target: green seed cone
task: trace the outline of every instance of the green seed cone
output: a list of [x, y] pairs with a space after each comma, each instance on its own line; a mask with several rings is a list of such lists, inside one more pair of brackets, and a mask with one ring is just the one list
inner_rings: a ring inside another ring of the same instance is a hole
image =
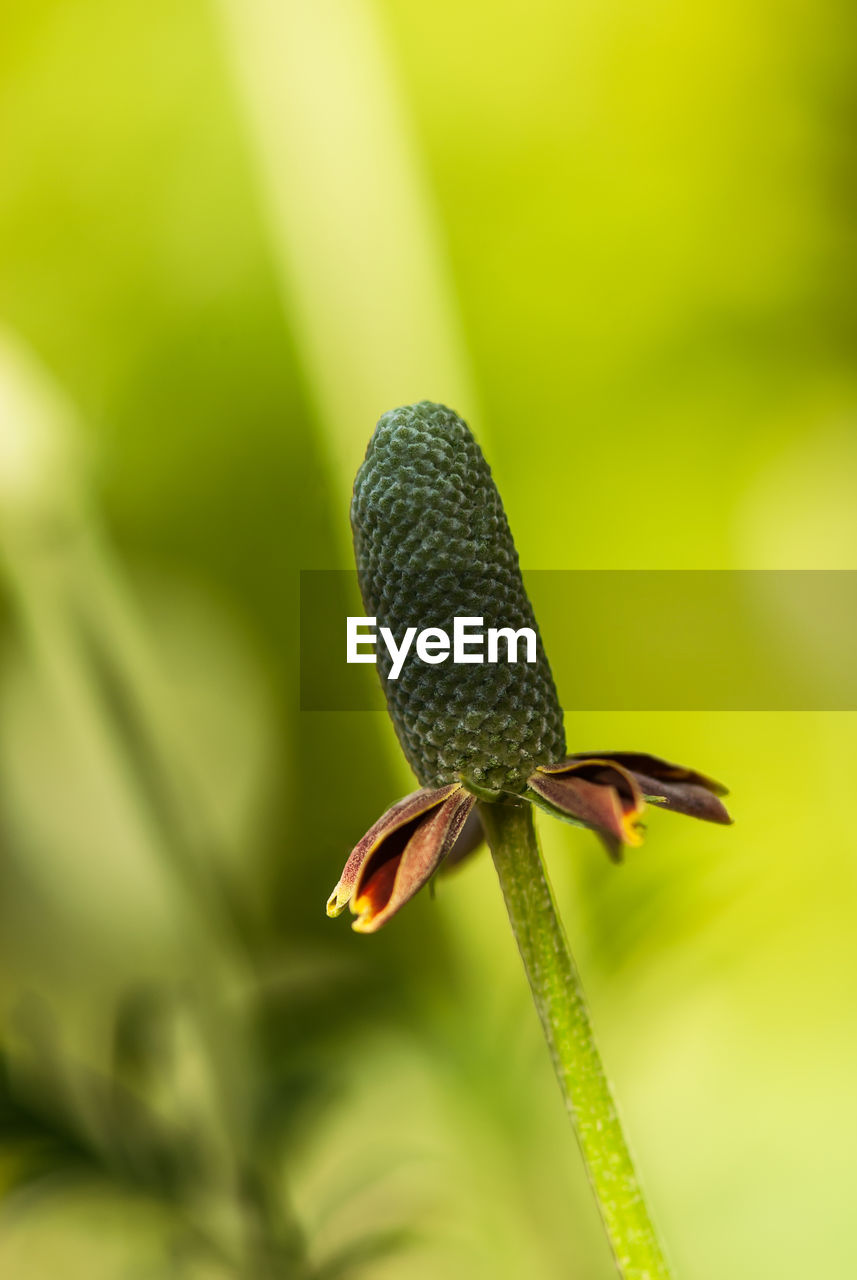
[[403, 749], [422, 786], [438, 786], [463, 778], [485, 788], [520, 790], [536, 764], [556, 761], [565, 754], [563, 719], [552, 676], [520, 573], [517, 555], [499, 494], [480, 449], [466, 424], [445, 406], [424, 402], [390, 411], [380, 418], [356, 477], [351, 511], [356, 563], [366, 613], [391, 630], [398, 645], [408, 627], [440, 627], [452, 638], [454, 617], [483, 617], [483, 627], [533, 628], [538, 638], [537, 664], [526, 663], [522, 645], [517, 663], [508, 663], [502, 641], [499, 663], [457, 664], [450, 657], [435, 666], [420, 661], [412, 647], [398, 680], [389, 679], [391, 660], [384, 644], [377, 645], [378, 667], [391, 716]]

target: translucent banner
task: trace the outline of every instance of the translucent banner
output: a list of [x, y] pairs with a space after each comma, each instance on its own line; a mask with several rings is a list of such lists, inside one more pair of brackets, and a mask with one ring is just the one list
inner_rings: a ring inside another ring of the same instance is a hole
[[[525, 571], [524, 578], [565, 710], [857, 710], [857, 571], [633, 571]], [[306, 710], [369, 710], [385, 705], [375, 664], [347, 661], [347, 618], [366, 615], [354, 571], [304, 571], [301, 575], [301, 709]], [[468, 651], [487, 654], [487, 628], [503, 626], [495, 606], [480, 610], [480, 583], [457, 580], [450, 585], [449, 600], [466, 601], [468, 616], [484, 616], [486, 644]], [[453, 661], [453, 610], [448, 616], [412, 618], [414, 628], [446, 629], [451, 637], [447, 661]], [[420, 662], [415, 636], [404, 661]], [[437, 670], [439, 646], [436, 640], [428, 670]], [[526, 645], [519, 644], [518, 661], [526, 660]], [[383, 640], [376, 634], [374, 649], [380, 656]], [[367, 643], [357, 651], [371, 656], [372, 647]], [[507, 660], [505, 645], [499, 645], [500, 661]]]

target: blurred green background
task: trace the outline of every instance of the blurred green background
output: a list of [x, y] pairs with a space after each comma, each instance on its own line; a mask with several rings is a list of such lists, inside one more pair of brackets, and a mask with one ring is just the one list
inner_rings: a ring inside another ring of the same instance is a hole
[[[493, 467], [526, 568], [857, 568], [857, 403], [853, 136], [857, 111], [854, 7], [837, 0], [696, 8], [674, 3], [405, 4], [402, 0], [8, 1], [0, 46], [0, 1271], [4, 1278], [306, 1277], [607, 1279], [610, 1264], [486, 855], [439, 880], [377, 938], [358, 938], [322, 910], [352, 843], [412, 783], [383, 714], [298, 712], [298, 569], [349, 567], [349, 486], [379, 412], [427, 396], [468, 414]], [[680, 759], [730, 783], [736, 826], [728, 831], [653, 816], [647, 843], [616, 870], [586, 833], [544, 822], [544, 849], [635, 1150], [678, 1275], [690, 1280], [854, 1276], [857, 1247], [852, 1225], [857, 1141], [855, 718], [851, 713], [577, 713], [567, 707], [569, 749], [637, 748]], [[571, 603], [544, 638], [549, 654], [573, 647], [582, 624]]]

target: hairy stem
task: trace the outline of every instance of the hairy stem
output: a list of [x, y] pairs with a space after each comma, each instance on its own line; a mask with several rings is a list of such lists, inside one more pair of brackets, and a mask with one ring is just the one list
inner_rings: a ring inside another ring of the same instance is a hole
[[619, 1274], [627, 1280], [668, 1280], [670, 1273], [649, 1214], [595, 1039], [580, 979], [544, 871], [534, 831], [531, 808], [526, 802], [482, 804], [480, 810], [510, 919], [561, 1088], [577, 1136]]

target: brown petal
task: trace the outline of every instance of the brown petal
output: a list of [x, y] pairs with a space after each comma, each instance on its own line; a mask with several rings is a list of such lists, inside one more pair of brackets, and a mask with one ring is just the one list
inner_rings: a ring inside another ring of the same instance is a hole
[[339, 915], [351, 899], [359, 873], [365, 862], [380, 845], [395, 833], [434, 808], [460, 789], [460, 783], [455, 783], [436, 789], [426, 788], [410, 794], [392, 805], [371, 828], [356, 846], [349, 857], [339, 881], [327, 902], [327, 913], [330, 917]]
[[618, 858], [622, 844], [638, 845], [643, 841], [637, 821], [644, 807], [644, 798], [632, 775], [620, 766], [603, 760], [590, 759], [583, 761], [566, 761], [556, 766], [540, 766], [528, 780], [529, 789], [549, 803], [552, 807], [592, 828], [601, 835], [612, 857]]
[[[648, 800], [660, 807], [703, 820], [723, 824], [730, 824], [732, 820], [724, 805], [717, 797], [728, 793], [727, 788], [717, 781], [698, 772], [645, 753], [629, 752], [598, 753], [602, 759], [611, 760], [631, 772]], [[574, 760], [588, 758], [580, 755], [568, 758]]]
[[448, 852], [441, 869], [442, 875], [457, 868], [481, 849], [485, 841], [485, 835], [478, 809], [473, 809], [469, 814], [457, 839], [453, 848]]
[[351, 910], [357, 917], [352, 927], [359, 932], [374, 932], [387, 922], [430, 878], [454, 844], [477, 798], [456, 785], [441, 803], [396, 829], [378, 843], [360, 867], [354, 886]]
[[557, 765], [545, 766], [551, 771], [561, 771], [568, 763], [593, 759], [594, 758], [615, 762], [631, 772], [662, 782], [676, 782], [687, 783], [699, 786], [716, 795], [726, 795], [729, 791], [723, 784], [701, 773], [642, 752], [607, 752], [576, 753]]
[[645, 794], [647, 800], [658, 807], [710, 822], [728, 825], [732, 823], [732, 819], [721, 800], [703, 785], [684, 781], [673, 782], [652, 778], [635, 771], [634, 776]]

